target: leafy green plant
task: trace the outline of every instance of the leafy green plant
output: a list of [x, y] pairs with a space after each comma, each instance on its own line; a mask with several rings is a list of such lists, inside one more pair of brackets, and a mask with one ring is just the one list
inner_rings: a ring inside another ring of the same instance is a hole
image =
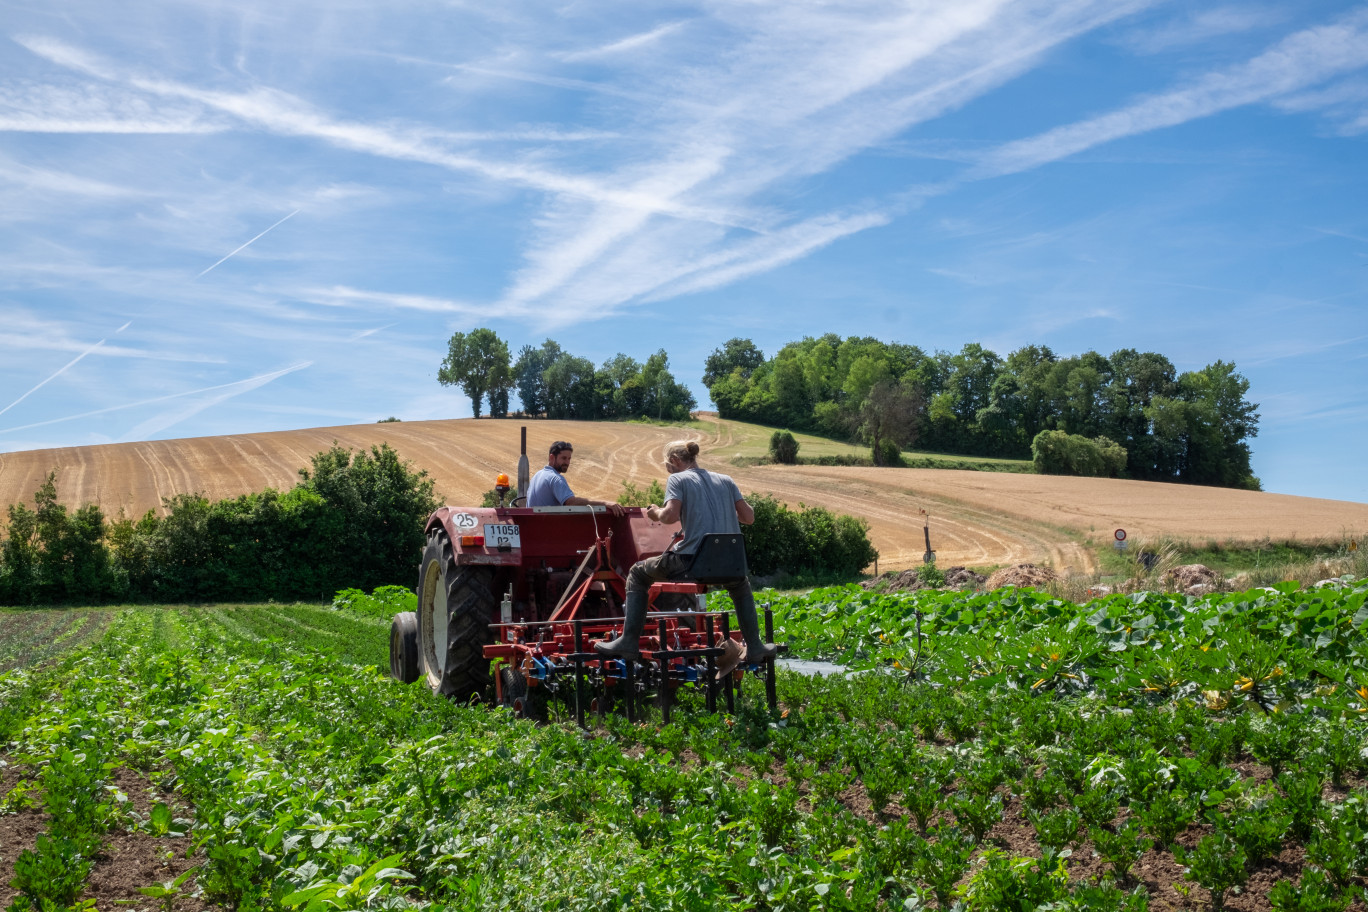
[[1269, 893], [1269, 902], [1274, 912], [1341, 912], [1349, 906], [1349, 897], [1338, 897], [1335, 890], [1323, 873], [1314, 869], [1306, 869], [1302, 875], [1299, 885], [1286, 880], [1277, 882]]
[[935, 562], [921, 564], [917, 569], [917, 577], [925, 587], [936, 589], [943, 587], [946, 582], [945, 574], [939, 569]]
[[177, 901], [189, 895], [188, 891], [184, 889], [185, 884], [196, 874], [197, 868], [191, 867], [172, 880], [157, 883], [147, 887], [139, 888], [139, 893], [159, 901], [159, 906], [163, 912], [173, 912]]
[[903, 779], [901, 771], [893, 766], [876, 762], [864, 771], [862, 780], [873, 811], [877, 814], [882, 815], [892, 797], [900, 789]]
[[150, 809], [147, 825], [148, 833], [155, 837], [174, 836], [178, 837], [185, 835], [188, 831], [191, 823], [188, 819], [174, 817], [171, 808], [164, 802], [155, 802]]
[[1156, 848], [1170, 848], [1178, 835], [1182, 833], [1195, 818], [1197, 810], [1196, 804], [1181, 793], [1173, 792], [1161, 792], [1153, 797], [1146, 805], [1131, 809], [1145, 829], [1153, 837]]
[[1063, 783], [1059, 776], [1046, 772], [1038, 776], [1028, 772], [1022, 779], [1020, 788], [1023, 805], [1029, 810], [1038, 812], [1045, 811], [1055, 806], [1060, 799], [1063, 789]]
[[1186, 865], [1185, 879], [1195, 882], [1210, 891], [1213, 909], [1218, 911], [1224, 908], [1225, 893], [1244, 884], [1247, 879], [1245, 851], [1226, 833], [1218, 832], [1202, 838], [1190, 853], [1179, 846], [1175, 851], [1175, 856], [1180, 864]]
[[1271, 798], [1261, 795], [1253, 795], [1230, 815], [1219, 821], [1218, 828], [1226, 831], [1243, 850], [1250, 866], [1256, 866], [1266, 859], [1277, 855], [1281, 848], [1283, 839], [1292, 822], [1292, 816], [1286, 813], [1280, 795]]
[[1101, 884], [1079, 882], [1075, 885], [1072, 896], [1059, 906], [1063, 909], [1079, 912], [1149, 912], [1148, 894], [1143, 886], [1137, 886], [1132, 892], [1126, 892], [1118, 888], [1111, 880], [1104, 880]]
[[1042, 906], [1062, 900], [1068, 895], [1067, 876], [1062, 865], [1053, 867], [1039, 860], [1027, 858], [1014, 858], [997, 849], [990, 848], [984, 852], [980, 866], [972, 875], [964, 888], [965, 906], [973, 912], [1033, 912]]
[[1124, 882], [1128, 879], [1130, 869], [1144, 854], [1150, 848], [1150, 841], [1142, 836], [1141, 827], [1138, 821], [1130, 820], [1114, 832], [1101, 828], [1090, 828], [1089, 835], [1098, 854], [1119, 880]]
[[963, 876], [973, 855], [975, 842], [967, 838], [956, 829], [942, 825], [935, 830], [935, 841], [923, 841], [913, 865], [916, 875], [934, 894], [941, 909], [948, 909], [954, 888]]
[[1296, 774], [1286, 773], [1279, 777], [1278, 784], [1285, 798], [1284, 807], [1291, 818], [1289, 831], [1296, 840], [1304, 842], [1310, 837], [1322, 805], [1322, 794], [1324, 782], [1320, 775], [1306, 771]]
[[761, 780], [751, 784], [746, 790], [745, 797], [748, 815], [765, 844], [770, 847], [782, 845], [789, 837], [798, 819], [797, 792], [792, 786], [776, 788]]
[[1102, 827], [1110, 824], [1115, 817], [1119, 806], [1119, 800], [1114, 790], [1105, 785], [1097, 785], [1086, 789], [1074, 798], [1074, 804], [1085, 823], [1092, 827]]
[[1071, 807], [1065, 807], [1044, 812], [1028, 811], [1027, 815], [1037, 835], [1037, 840], [1043, 849], [1050, 853], [1057, 854], [1073, 845], [1082, 825], [1081, 817], [1077, 810]]
[[981, 842], [989, 830], [1002, 819], [1003, 809], [1001, 797], [997, 794], [971, 793], [961, 792], [952, 797], [948, 803], [949, 810], [954, 814], [956, 821], [970, 833], [975, 843]]
[[1307, 858], [1327, 875], [1336, 888], [1342, 893], [1350, 888], [1356, 876], [1364, 870], [1366, 858], [1363, 846], [1368, 840], [1368, 834], [1358, 820], [1342, 806], [1338, 808], [1327, 808], [1322, 813], [1319, 826], [1310, 842], [1306, 846]]
[[[1296, 761], [1299, 756], [1306, 728], [1303, 716], [1288, 716], [1284, 714], [1275, 714], [1266, 717], [1262, 722], [1251, 726], [1248, 741], [1248, 749], [1255, 758], [1271, 767], [1273, 779], [1278, 778], [1286, 766]], [[1240, 681], [1251, 681], [1247, 677]]]
[[292, 909], [302, 909], [306, 912], [322, 912], [329, 909], [347, 910], [373, 908], [381, 898], [406, 893], [406, 888], [395, 883], [400, 880], [412, 879], [413, 875], [395, 866], [402, 862], [403, 854], [396, 854], [379, 860], [363, 871], [356, 867], [349, 877], [346, 872], [338, 880], [318, 880], [303, 889], [288, 894], [281, 899], [281, 904]]
[[21, 851], [14, 864], [15, 874], [12, 885], [30, 904], [33, 909], [43, 912], [51, 908], [63, 908], [72, 903], [83, 889], [92, 864], [89, 855], [77, 841], [66, 837], [45, 835], [37, 836], [34, 849]]
[[943, 778], [933, 772], [927, 772], [920, 779], [916, 780], [903, 791], [902, 803], [916, 823], [919, 832], [925, 834], [929, 823], [942, 803]]

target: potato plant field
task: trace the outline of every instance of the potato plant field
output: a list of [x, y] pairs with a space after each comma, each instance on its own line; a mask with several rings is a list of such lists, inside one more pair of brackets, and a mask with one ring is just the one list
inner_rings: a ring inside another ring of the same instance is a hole
[[781, 671], [778, 712], [767, 711], [759, 683], [748, 680], [734, 715], [704, 713], [700, 694], [682, 690], [671, 725], [609, 717], [584, 732], [556, 705], [542, 724], [482, 706], [457, 706], [387, 677], [388, 617], [413, 599], [401, 590], [342, 594], [332, 606], [264, 605], [9, 612], [0, 616], [0, 900], [12, 910], [125, 909], [918, 910], [1363, 909], [1368, 860], [1368, 585], [1339, 580], [1309, 591], [1286, 587], [1196, 599], [1140, 593], [1075, 605], [1032, 590], [875, 594], [853, 587], [770, 597], [794, 655], [839, 660], [850, 672], [816, 677]]

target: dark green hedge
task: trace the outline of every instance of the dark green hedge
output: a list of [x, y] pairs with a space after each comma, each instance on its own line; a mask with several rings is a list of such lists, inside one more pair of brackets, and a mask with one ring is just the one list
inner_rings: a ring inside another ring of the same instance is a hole
[[413, 584], [424, 522], [437, 504], [425, 472], [414, 472], [387, 444], [354, 453], [336, 446], [314, 456], [295, 488], [283, 493], [271, 490], [213, 502], [192, 493], [169, 498], [163, 517], [151, 511], [139, 519], [108, 522], [98, 507], [88, 504], [71, 513], [57, 501], [55, 474], [49, 476], [35, 496], [35, 506], [10, 505], [8, 529], [0, 549], [0, 605], [90, 604], [114, 601], [187, 602], [327, 598], [340, 588]]
[[784, 570], [796, 577], [814, 580], [852, 579], [877, 558], [878, 554], [868, 539], [868, 523], [856, 517], [834, 513], [822, 507], [804, 507], [794, 511], [771, 496], [752, 493], [747, 499], [755, 511], [755, 523], [743, 527], [750, 572], [758, 576], [768, 576]]

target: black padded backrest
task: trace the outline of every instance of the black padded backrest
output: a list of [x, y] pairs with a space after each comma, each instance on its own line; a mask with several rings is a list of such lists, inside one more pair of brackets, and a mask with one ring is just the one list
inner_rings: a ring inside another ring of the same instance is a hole
[[744, 579], [747, 575], [747, 566], [744, 539], [740, 533], [716, 533], [704, 535], [688, 571], [688, 578], [701, 583], [724, 583]]

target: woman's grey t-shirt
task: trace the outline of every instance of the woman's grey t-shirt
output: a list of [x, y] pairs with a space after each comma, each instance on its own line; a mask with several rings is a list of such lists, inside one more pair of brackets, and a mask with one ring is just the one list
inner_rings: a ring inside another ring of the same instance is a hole
[[732, 477], [698, 468], [691, 468], [669, 475], [665, 490], [665, 501], [678, 500], [681, 504], [680, 519], [685, 538], [674, 550], [681, 554], [692, 554], [696, 552], [704, 535], [715, 533], [741, 533], [735, 503], [743, 497]]

